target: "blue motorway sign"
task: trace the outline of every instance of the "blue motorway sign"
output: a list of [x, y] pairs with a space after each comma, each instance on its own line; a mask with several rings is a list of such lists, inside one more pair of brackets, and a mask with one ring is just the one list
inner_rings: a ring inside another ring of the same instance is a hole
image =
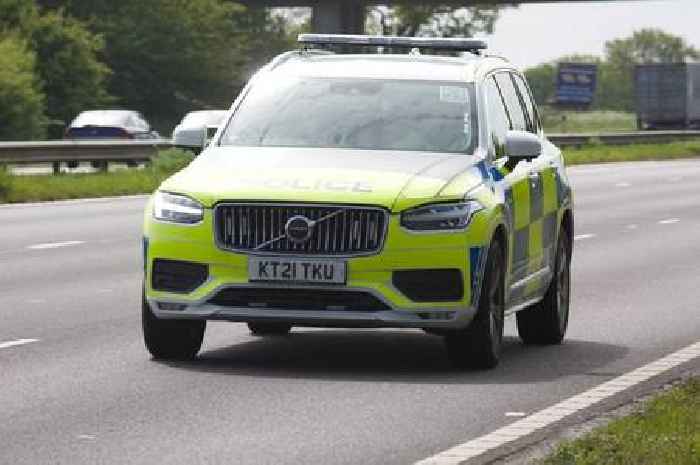
[[558, 70], [556, 92], [556, 103], [563, 105], [568, 105], [583, 106], [590, 105], [593, 101], [596, 89], [597, 81], [597, 65], [593, 64], [561, 63]]

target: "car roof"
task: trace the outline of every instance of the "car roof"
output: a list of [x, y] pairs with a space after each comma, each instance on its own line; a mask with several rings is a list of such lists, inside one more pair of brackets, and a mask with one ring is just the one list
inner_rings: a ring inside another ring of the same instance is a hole
[[293, 52], [281, 56], [270, 65], [276, 74], [281, 73], [294, 76], [315, 77], [333, 77], [389, 79], [428, 80], [474, 82], [479, 73], [495, 68], [513, 68], [510, 64], [502, 58], [469, 54], [459, 57], [411, 54], [396, 55], [388, 54], [343, 54]]

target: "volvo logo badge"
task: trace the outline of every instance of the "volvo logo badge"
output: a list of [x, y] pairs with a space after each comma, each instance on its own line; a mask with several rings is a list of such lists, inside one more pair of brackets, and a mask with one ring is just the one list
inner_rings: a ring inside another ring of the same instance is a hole
[[290, 218], [285, 225], [285, 232], [288, 239], [292, 242], [298, 244], [304, 243], [310, 239], [313, 232], [314, 222], [304, 216], [297, 215]]

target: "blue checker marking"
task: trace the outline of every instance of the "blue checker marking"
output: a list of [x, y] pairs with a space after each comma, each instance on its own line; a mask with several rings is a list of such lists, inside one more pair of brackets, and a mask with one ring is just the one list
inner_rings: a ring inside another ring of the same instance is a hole
[[478, 279], [477, 280], [478, 275], [481, 257], [482, 257], [483, 249], [482, 247], [471, 247], [469, 251], [470, 257], [470, 274], [472, 294], [472, 302], [476, 297], [477, 293]]
[[487, 179], [489, 177], [489, 173], [486, 167], [486, 165], [484, 161], [480, 161], [476, 166], [480, 172], [483, 179]]
[[494, 167], [495, 168], [491, 168], [491, 174], [495, 182], [496, 181], [497, 182], [503, 179], [504, 177], [500, 171]]

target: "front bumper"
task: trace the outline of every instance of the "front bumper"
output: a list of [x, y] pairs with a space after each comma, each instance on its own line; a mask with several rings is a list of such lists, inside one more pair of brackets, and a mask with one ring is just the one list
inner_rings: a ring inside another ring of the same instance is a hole
[[[466, 327], [475, 315], [475, 298], [482, 252], [488, 244], [483, 243], [488, 227], [484, 218], [475, 217], [469, 229], [458, 233], [440, 233], [418, 234], [409, 232], [400, 227], [398, 215], [392, 215], [383, 249], [377, 255], [346, 258], [348, 270], [346, 286], [325, 286], [317, 288], [370, 294], [383, 303], [386, 308], [379, 310], [356, 308], [345, 310], [296, 307], [274, 308], [217, 305], [211, 301], [222, 290], [240, 287], [260, 289], [302, 289], [313, 291], [313, 286], [260, 283], [250, 283], [248, 277], [248, 255], [219, 249], [214, 243], [211, 211], [207, 210], [203, 223], [193, 226], [180, 226], [146, 219], [146, 300], [157, 318], [220, 320], [239, 322], [259, 322], [270, 321], [285, 322], [297, 326], [454, 329]], [[416, 302], [411, 300], [392, 284], [393, 271], [458, 268], [464, 280], [463, 295], [460, 300], [445, 302]], [[208, 265], [208, 280], [189, 293], [176, 293], [153, 290], [151, 283], [152, 264], [155, 259], [164, 259], [188, 261]]]

